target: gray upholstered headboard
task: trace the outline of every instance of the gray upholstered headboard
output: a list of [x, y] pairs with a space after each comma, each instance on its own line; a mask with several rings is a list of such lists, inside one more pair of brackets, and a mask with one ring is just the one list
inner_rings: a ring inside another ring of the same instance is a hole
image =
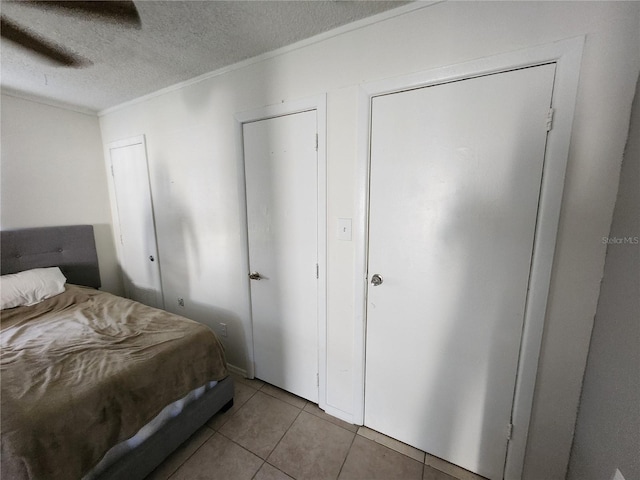
[[58, 266], [66, 277], [69, 283], [97, 288], [101, 286], [98, 262], [93, 229], [92, 225], [76, 225], [72, 226], [45, 227], [0, 231], [0, 266], [1, 274], [9, 274], [31, 269]]

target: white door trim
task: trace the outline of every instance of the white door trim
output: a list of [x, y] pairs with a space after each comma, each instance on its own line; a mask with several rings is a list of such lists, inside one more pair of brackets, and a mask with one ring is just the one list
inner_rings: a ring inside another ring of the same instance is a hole
[[[160, 297], [163, 310], [165, 306], [164, 291], [162, 277], [162, 271], [160, 254], [158, 245], [153, 190], [150, 176], [148, 154], [145, 134], [139, 135], [107, 143], [104, 147], [104, 156], [107, 169], [108, 188], [111, 206], [114, 240], [116, 247], [116, 254], [120, 265], [124, 265], [124, 254], [120, 240], [121, 236], [119, 214], [117, 204], [117, 197], [113, 175], [111, 154], [111, 150], [140, 144], [143, 146], [147, 170], [151, 207], [151, 212], [154, 231], [156, 256], [160, 287]], [[124, 288], [126, 288], [125, 282]]]
[[[326, 181], [327, 175], [326, 146], [326, 95], [322, 94], [317, 96], [285, 102], [235, 114], [236, 148], [238, 155], [238, 187], [241, 216], [241, 220], [246, 227], [242, 230], [242, 240], [245, 250], [243, 267], [245, 272], [249, 273], [249, 259], [245, 181], [243, 135], [243, 124], [266, 119], [308, 111], [315, 110], [317, 115], [318, 143], [317, 153], [318, 163], [318, 223], [317, 227], [318, 237], [318, 334], [318, 399], [320, 408], [326, 409], [326, 294], [327, 246], [326, 222], [327, 208], [327, 188]], [[253, 345], [253, 320], [251, 316], [251, 323], [246, 336], [247, 362], [247, 376], [253, 379], [255, 372]], [[250, 284], [248, 275], [245, 275], [245, 288], [250, 300]], [[251, 307], [249, 300], [249, 312]]]
[[146, 144], [145, 135], [143, 134], [115, 141], [109, 142], [107, 146], [107, 151], [116, 148], [120, 148], [134, 145], [139, 144], [143, 144], [145, 147], [145, 153], [146, 151]]
[[370, 151], [371, 105], [373, 97], [400, 91], [553, 62], [556, 66], [552, 105], [554, 110], [553, 127], [548, 136], [530, 276], [530, 286], [526, 305], [512, 415], [513, 431], [508, 447], [504, 473], [505, 480], [519, 479], [522, 473], [535, 387], [535, 383], [556, 241], [580, 68], [584, 37], [579, 37], [427, 71], [361, 85], [359, 97], [358, 128], [358, 201], [354, 228], [355, 254], [355, 325], [356, 331], [354, 349], [354, 422], [360, 424], [364, 422], [366, 325]]

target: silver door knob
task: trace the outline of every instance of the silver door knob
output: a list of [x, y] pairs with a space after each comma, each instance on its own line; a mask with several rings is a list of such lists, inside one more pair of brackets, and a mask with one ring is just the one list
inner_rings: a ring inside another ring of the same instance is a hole
[[150, 261], [153, 262], [155, 261], [155, 259], [153, 255], [150, 255], [149, 258]]
[[259, 280], [261, 279], [261, 275], [257, 272], [254, 271], [249, 273], [249, 278], [253, 280]]
[[371, 283], [373, 286], [377, 286], [382, 284], [383, 282], [383, 278], [382, 276], [378, 274], [374, 274], [371, 278]]

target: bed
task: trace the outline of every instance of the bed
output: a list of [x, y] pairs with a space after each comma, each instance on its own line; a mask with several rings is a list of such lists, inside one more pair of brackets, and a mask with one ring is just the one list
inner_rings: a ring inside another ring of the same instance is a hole
[[233, 383], [228, 374], [222, 347], [215, 335], [205, 326], [187, 319], [100, 291], [100, 279], [92, 225], [2, 231], [0, 239], [1, 275], [23, 272], [20, 277], [42, 270], [51, 275], [64, 274], [62, 291], [33, 305], [8, 308], [1, 311], [2, 356], [0, 361], [1, 395], [1, 477], [13, 480], [31, 479], [142, 479], [154, 470], [166, 457], [216, 413], [233, 405]]

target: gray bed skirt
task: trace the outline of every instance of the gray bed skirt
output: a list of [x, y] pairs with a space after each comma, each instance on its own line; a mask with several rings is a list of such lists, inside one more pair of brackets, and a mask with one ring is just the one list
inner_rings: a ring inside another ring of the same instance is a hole
[[102, 480], [142, 480], [156, 468], [176, 449], [200, 428], [217, 412], [221, 410], [226, 411], [232, 406], [234, 390], [233, 379], [228, 376], [211, 389], [205, 392], [202, 397], [186, 406], [179, 416], [169, 420], [166, 424], [143, 443], [120, 458], [117, 462], [106, 469], [97, 479]]

